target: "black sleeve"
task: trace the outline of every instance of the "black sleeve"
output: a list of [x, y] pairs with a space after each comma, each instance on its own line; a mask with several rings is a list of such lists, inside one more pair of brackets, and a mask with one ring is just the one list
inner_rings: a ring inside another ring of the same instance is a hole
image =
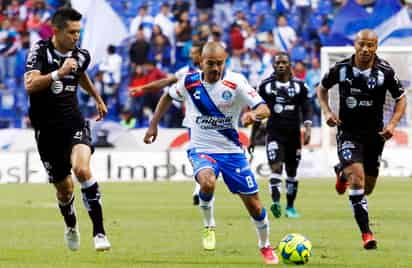
[[39, 43], [35, 43], [31, 48], [27, 56], [25, 67], [25, 72], [27, 72], [35, 70], [42, 71], [46, 60], [43, 52], [44, 50], [41, 44]]
[[308, 122], [308, 121], [312, 122], [312, 117], [313, 111], [312, 106], [310, 100], [309, 91], [307, 86], [305, 83], [301, 83], [301, 89], [302, 87], [301, 94], [301, 98], [302, 116], [303, 122]]
[[84, 49], [80, 49], [78, 52], [77, 58], [80, 72], [85, 72], [87, 69], [89, 65], [91, 60], [90, 55], [88, 51]]
[[339, 80], [339, 69], [340, 69], [338, 65], [336, 65], [329, 69], [329, 70], [323, 77], [321, 81], [321, 85], [326, 89], [329, 89], [335, 85]]
[[268, 99], [267, 99], [268, 97], [266, 91], [266, 89], [265, 88], [268, 83], [262, 82], [258, 87], [258, 93], [266, 103], [268, 103]]
[[393, 69], [387, 73], [387, 74], [385, 78], [386, 87], [389, 91], [392, 97], [396, 100], [397, 100], [403, 95], [405, 91], [402, 86], [399, 78], [397, 74], [395, 73]]

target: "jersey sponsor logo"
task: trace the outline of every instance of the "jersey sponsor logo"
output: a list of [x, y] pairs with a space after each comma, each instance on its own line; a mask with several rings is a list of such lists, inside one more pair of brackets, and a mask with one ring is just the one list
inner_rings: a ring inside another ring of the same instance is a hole
[[276, 113], [281, 113], [283, 110], [283, 105], [279, 104], [275, 104], [274, 107], [275, 114]]
[[232, 89], [236, 89], [237, 88], [237, 84], [234, 83], [227, 80], [223, 80], [222, 83], [224, 85]]
[[230, 91], [226, 90], [224, 91], [223, 91], [222, 95], [222, 99], [227, 102], [231, 100], [233, 95]]
[[359, 106], [368, 107], [374, 106], [373, 105], [373, 100], [362, 100], [360, 101], [359, 102]]
[[74, 92], [75, 92], [76, 88], [76, 86], [72, 85], [68, 85], [65, 87], [65, 91]]
[[355, 108], [356, 107], [358, 103], [357, 99], [351, 96], [349, 97], [347, 97], [345, 102], [346, 102], [347, 107], [351, 109]]
[[284, 108], [285, 111], [294, 111], [295, 109], [295, 105], [285, 105]]
[[60, 81], [53, 81], [53, 83], [51, 85], [51, 89], [54, 94], [60, 94], [63, 90], [63, 83]]
[[184, 86], [189, 90], [190, 90], [200, 85], [201, 85], [201, 81], [199, 80], [196, 81], [187, 85]]
[[250, 90], [250, 92], [249, 90], [247, 94], [251, 96], [253, 98], [257, 97], [258, 94], [257, 93], [255, 90]]
[[219, 117], [203, 115], [204, 116], [200, 116], [196, 117], [196, 124], [198, 124], [201, 129], [210, 129], [217, 130], [228, 129], [233, 128], [233, 117], [231, 116], [223, 117]]
[[80, 140], [83, 134], [83, 132], [81, 131], [76, 131], [76, 132], [73, 137], [73, 139], [79, 139]]
[[362, 90], [358, 88], [351, 88], [350, 90], [351, 94], [355, 95], [363, 93], [362, 92]]

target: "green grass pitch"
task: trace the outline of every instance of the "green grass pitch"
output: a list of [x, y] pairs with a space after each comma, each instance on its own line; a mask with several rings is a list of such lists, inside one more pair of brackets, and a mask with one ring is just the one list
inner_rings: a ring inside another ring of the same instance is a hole
[[[70, 252], [63, 243], [63, 221], [55, 204], [54, 190], [51, 185], [0, 185], [0, 235], [0, 267], [36, 267], [40, 268], [91, 267], [233, 267], [264, 267], [261, 257], [258, 252], [254, 227], [238, 197], [229, 193], [223, 183], [219, 181], [216, 195], [217, 249], [213, 252], [202, 251], [200, 239], [202, 225], [199, 209], [191, 205], [192, 182], [126, 183], [101, 183], [103, 198], [106, 228], [113, 248], [110, 252], [102, 253], [93, 252], [90, 221], [81, 201], [78, 184], [76, 186], [76, 202], [82, 242], [80, 252]], [[330, 179], [301, 180], [296, 206], [302, 217], [295, 220], [285, 218], [275, 219], [270, 214], [271, 230], [271, 240], [274, 245], [287, 233], [296, 232], [304, 234], [313, 242], [313, 255], [307, 265], [309, 267], [391, 268], [402, 267], [412, 267], [412, 210], [411, 206], [412, 178], [380, 178], [374, 193], [369, 198], [369, 208], [372, 226], [378, 241], [378, 251], [367, 251], [362, 249], [360, 235], [352, 215], [347, 196], [338, 196], [333, 189], [334, 180]], [[270, 200], [266, 180], [259, 180], [261, 188], [261, 198], [269, 208]]]

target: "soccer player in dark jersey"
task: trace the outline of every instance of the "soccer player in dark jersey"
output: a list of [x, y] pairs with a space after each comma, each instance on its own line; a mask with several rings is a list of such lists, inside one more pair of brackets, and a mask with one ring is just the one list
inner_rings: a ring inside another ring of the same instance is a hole
[[30, 98], [29, 116], [35, 131], [35, 136], [40, 157], [49, 176], [49, 180], [55, 187], [60, 210], [66, 224], [64, 236], [67, 245], [72, 251], [80, 248], [80, 236], [77, 224], [74, 203], [73, 181], [71, 175], [71, 169], [81, 185], [81, 189], [84, 205], [88, 212], [93, 224], [93, 237], [95, 249], [99, 251], [109, 250], [111, 246], [106, 236], [103, 224], [102, 208], [100, 200], [101, 196], [98, 183], [92, 176], [90, 169], [90, 160], [93, 149], [91, 142], [90, 129], [79, 109], [76, 94], [78, 83], [95, 99], [98, 113], [97, 121], [107, 114], [107, 108], [88, 77], [86, 70], [90, 62], [89, 52], [76, 46], [80, 35], [80, 24], [81, 14], [70, 8], [61, 8], [52, 16], [52, 22], [54, 33], [51, 39], [38, 41], [32, 48], [28, 55], [24, 78], [25, 86]]
[[[376, 55], [378, 40], [377, 35], [371, 30], [366, 29], [359, 32], [355, 39], [355, 54], [348, 58], [338, 62], [325, 74], [317, 90], [318, 96], [327, 124], [332, 127], [337, 126], [337, 150], [339, 159], [343, 172], [338, 168], [338, 176], [336, 186], [338, 193], [343, 194], [349, 185], [349, 197], [356, 221], [362, 234], [363, 244], [364, 249], [374, 249], [378, 246], [369, 225], [368, 204], [365, 195], [371, 194], [375, 186], [379, 171], [380, 159], [385, 141], [391, 138], [395, 128], [405, 111], [406, 105], [406, 100], [403, 89], [398, 78], [393, 69], [387, 62]], [[383, 108], [387, 90], [396, 101], [392, 117], [385, 127], [383, 123]], [[339, 88], [339, 115], [334, 114], [328, 103], [328, 90], [337, 83]]]
[[[305, 128], [304, 135], [304, 145], [309, 144], [311, 133], [311, 123], [312, 111], [307, 88], [303, 82], [293, 77], [291, 70], [290, 56], [286, 53], [281, 53], [274, 56], [273, 63], [274, 73], [263, 81], [259, 86], [258, 91], [260, 95], [265, 101], [271, 109], [271, 114], [267, 123], [266, 132], [266, 145], [267, 157], [271, 170], [271, 174], [269, 177], [269, 182], [272, 199], [271, 211], [276, 218], [281, 217], [281, 210], [280, 199], [283, 165], [284, 163], [287, 175], [286, 184], [286, 192], [287, 204], [285, 213], [287, 217], [298, 219], [299, 215], [294, 206], [298, 188], [297, 171], [298, 166], [301, 156], [301, 137], [300, 133], [301, 117]], [[248, 149], [253, 152], [257, 130], [260, 129], [260, 122], [255, 122], [252, 129], [251, 138], [251, 144]]]

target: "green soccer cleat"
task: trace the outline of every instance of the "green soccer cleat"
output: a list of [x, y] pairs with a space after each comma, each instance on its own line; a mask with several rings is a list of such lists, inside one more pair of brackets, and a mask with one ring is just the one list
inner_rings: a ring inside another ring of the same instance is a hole
[[203, 248], [206, 250], [215, 250], [216, 245], [215, 232], [215, 228], [213, 227], [205, 227], [205, 229], [203, 231], [202, 240]]
[[277, 218], [279, 218], [280, 217], [282, 213], [281, 212], [281, 206], [279, 202], [276, 202], [272, 203], [272, 204], [270, 208], [274, 217]]
[[286, 208], [286, 217], [291, 218], [299, 218], [300, 216], [299, 214], [294, 207], [288, 207], [290, 208]]

